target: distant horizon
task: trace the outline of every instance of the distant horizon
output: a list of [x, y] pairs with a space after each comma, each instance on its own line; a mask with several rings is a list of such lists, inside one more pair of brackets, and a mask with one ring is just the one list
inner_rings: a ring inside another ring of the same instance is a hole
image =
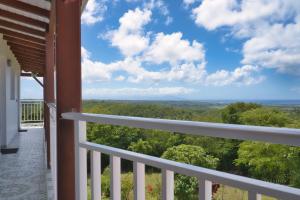
[[[220, 99], [188, 99], [184, 100], [168, 99], [104, 99], [98, 98], [100, 99], [86, 98], [81, 99], [83, 100], [87, 100], [94, 101], [92, 100], [109, 101], [300, 101], [300, 97], [299, 99]], [[38, 99], [32, 98], [21, 98], [21, 100], [44, 100], [41, 98], [36, 98]]]

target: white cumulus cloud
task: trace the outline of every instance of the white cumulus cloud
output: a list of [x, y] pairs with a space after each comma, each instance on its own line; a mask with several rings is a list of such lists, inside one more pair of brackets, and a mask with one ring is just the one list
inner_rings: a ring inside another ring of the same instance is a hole
[[131, 87], [133, 88], [90, 88], [83, 91], [84, 95], [84, 96], [88, 97], [107, 98], [112, 98], [122, 96], [126, 96], [127, 98], [134, 97], [143, 97], [164, 96], [170, 96], [184, 94], [190, 94], [193, 90], [188, 88], [180, 87], [157, 87], [141, 88], [137, 88]]
[[245, 39], [242, 51], [243, 55], [242, 64], [274, 69], [279, 72], [283, 73], [287, 73], [300, 76], [300, 1], [292, 0], [211, 0], [203, 0], [198, 6], [192, 9], [193, 17], [196, 24], [208, 30], [214, 30], [224, 26], [229, 27], [233, 37]]
[[118, 29], [109, 31], [105, 37], [110, 40], [112, 46], [119, 48], [122, 54], [126, 56], [132, 56], [138, 54], [142, 51], [147, 47], [149, 42], [149, 38], [143, 34], [143, 26], [147, 24], [151, 21], [151, 11], [146, 9], [144, 10], [137, 8], [134, 10], [130, 10], [123, 15], [119, 20], [120, 25]]
[[106, 12], [107, 8], [107, 7], [105, 4], [106, 1], [104, 0], [89, 0], [81, 17], [81, 22], [82, 24], [91, 25], [95, 24], [95, 23], [103, 21], [105, 12]]
[[150, 47], [147, 49], [144, 55], [144, 59], [153, 63], [160, 64], [166, 62], [173, 64], [175, 64], [181, 61], [189, 62], [200, 61], [204, 61], [205, 54], [203, 45], [195, 40], [191, 43], [187, 40], [182, 39], [182, 35], [181, 31], [176, 33], [169, 34], [159, 33], [156, 35], [154, 40]]

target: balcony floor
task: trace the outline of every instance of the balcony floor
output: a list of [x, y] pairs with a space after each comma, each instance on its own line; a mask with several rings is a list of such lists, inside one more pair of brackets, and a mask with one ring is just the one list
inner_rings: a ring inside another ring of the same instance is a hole
[[24, 132], [20, 133], [20, 141], [19, 150], [17, 154], [8, 154], [0, 156], [0, 199], [11, 200], [40, 200], [47, 199], [46, 174], [45, 160], [44, 147], [44, 130], [41, 128], [29, 128], [28, 132]]

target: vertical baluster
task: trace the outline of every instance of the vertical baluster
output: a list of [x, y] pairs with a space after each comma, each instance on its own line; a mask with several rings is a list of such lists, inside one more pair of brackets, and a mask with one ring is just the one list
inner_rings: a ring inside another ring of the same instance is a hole
[[201, 178], [200, 177], [198, 181], [199, 183], [199, 200], [212, 200], [212, 182]]
[[100, 152], [92, 151], [91, 152], [91, 192], [92, 200], [100, 200], [101, 198], [101, 154]]
[[79, 147], [79, 143], [86, 141], [86, 122], [80, 121], [74, 121], [75, 123], [75, 137], [74, 135], [75, 141], [75, 176], [76, 196], [76, 200], [87, 200], [87, 150], [84, 148]]
[[145, 165], [143, 163], [135, 162], [134, 163], [133, 167], [134, 175], [134, 199], [137, 200], [145, 200]]
[[44, 105], [42, 101], [40, 104], [40, 121], [43, 121], [42, 114], [43, 107]]
[[25, 111], [24, 114], [24, 122], [26, 122], [27, 116], [26, 118], [27, 114], [27, 106], [25, 102], [24, 104]]
[[258, 194], [254, 191], [248, 191], [248, 200], [261, 200], [262, 199], [261, 194]]
[[35, 104], [36, 110], [36, 116], [35, 114], [36, 118], [36, 121], [40, 120], [38, 119], [39, 113], [39, 104], [37, 103]]
[[21, 103], [21, 107], [22, 111], [21, 116], [21, 122], [24, 122], [24, 116], [25, 112], [24, 105], [25, 104]]
[[41, 108], [41, 103], [40, 101], [37, 105], [38, 109], [37, 116], [38, 116], [38, 120], [36, 120], [40, 122], [41, 120], [40, 112]]
[[33, 104], [31, 102], [30, 106], [31, 116], [30, 121], [33, 121]]
[[36, 121], [36, 103], [33, 103], [33, 121]]
[[110, 199], [115, 200], [121, 200], [121, 162], [120, 157], [115, 156], [111, 155], [110, 158], [110, 168], [111, 172], [110, 177]]
[[162, 200], [174, 200], [174, 172], [169, 170], [163, 169], [162, 170]]

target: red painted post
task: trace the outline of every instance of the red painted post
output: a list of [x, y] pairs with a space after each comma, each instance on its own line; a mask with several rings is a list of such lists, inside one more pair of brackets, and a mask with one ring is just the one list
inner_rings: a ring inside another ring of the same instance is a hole
[[75, 165], [74, 142], [74, 123], [75, 122], [61, 119], [61, 114], [65, 112], [75, 111], [80, 112], [81, 110], [81, 47], [80, 24], [80, 18], [81, 0], [56, 0], [56, 56], [56, 75], [57, 97], [57, 171], [58, 175], [57, 179], [58, 189], [58, 200], [75, 200]]

